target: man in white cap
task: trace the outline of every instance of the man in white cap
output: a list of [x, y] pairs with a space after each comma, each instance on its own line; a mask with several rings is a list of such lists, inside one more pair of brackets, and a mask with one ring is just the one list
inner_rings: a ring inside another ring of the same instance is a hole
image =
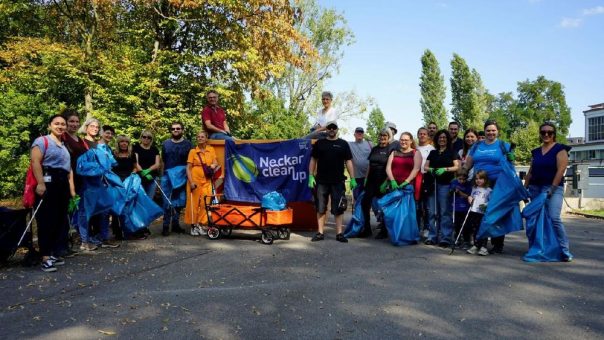
[[309, 178], [308, 185], [314, 192], [318, 223], [318, 233], [313, 237], [311, 241], [320, 241], [324, 239], [324, 227], [326, 219], [327, 203], [331, 200], [331, 213], [335, 216], [336, 228], [336, 240], [340, 242], [348, 242], [343, 233], [343, 214], [347, 208], [347, 204], [345, 196], [346, 189], [345, 187], [344, 164], [346, 167], [350, 177], [350, 187], [352, 191], [357, 185], [354, 173], [351, 150], [347, 142], [337, 137], [338, 126], [336, 121], [331, 121], [326, 124], [327, 135], [325, 139], [320, 139], [313, 145], [309, 167]]

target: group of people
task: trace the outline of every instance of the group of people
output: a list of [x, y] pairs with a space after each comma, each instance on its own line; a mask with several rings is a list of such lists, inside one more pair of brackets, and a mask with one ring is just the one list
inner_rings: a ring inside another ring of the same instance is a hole
[[[502, 157], [514, 161], [514, 153], [509, 144], [498, 139], [498, 125], [493, 121], [486, 121], [483, 132], [467, 129], [462, 138], [458, 137], [459, 123], [451, 122], [446, 130], [438, 130], [436, 124], [431, 123], [417, 131], [417, 142], [409, 131], [400, 133], [398, 141], [396, 125], [390, 122], [380, 131], [378, 144], [374, 146], [364, 139], [364, 128], [355, 128], [355, 141], [347, 142], [338, 137], [337, 113], [331, 106], [332, 94], [326, 91], [322, 95], [323, 108], [317, 113], [317, 120], [307, 138], [317, 139], [313, 146], [309, 168], [308, 184], [313, 190], [318, 222], [318, 231], [311, 241], [323, 241], [328, 202], [336, 221], [336, 241], [349, 242], [343, 233], [343, 214], [347, 207], [344, 167], [348, 172], [350, 185], [355, 200], [360, 197], [364, 223], [358, 238], [373, 235], [370, 216], [372, 206], [381, 226], [375, 238], [388, 238], [388, 230], [374, 201], [395, 190], [412, 188], [419, 231], [423, 232], [425, 244], [449, 248], [465, 222], [461, 240], [469, 253], [483, 255], [503, 252], [504, 236], [491, 238], [492, 248], [487, 250], [487, 240], [475, 237], [500, 171], [499, 163]], [[184, 208], [184, 222], [191, 225], [190, 234], [196, 236], [205, 234], [208, 221], [204, 199], [212, 194], [212, 179], [219, 166], [214, 148], [207, 141], [211, 139], [233, 139], [226, 118], [226, 111], [218, 105], [218, 93], [212, 90], [206, 94], [207, 104], [200, 113], [204, 128], [197, 134], [195, 146], [184, 138], [184, 125], [178, 121], [169, 125], [170, 138], [161, 144], [161, 150], [155, 145], [153, 133], [146, 130], [139, 135], [138, 142], [133, 143], [130, 137], [116, 134], [113, 127], [101, 124], [96, 118], [88, 118], [81, 125], [79, 113], [72, 109], [50, 117], [48, 123], [49, 134], [36, 138], [31, 147], [31, 164], [36, 180], [38, 235], [43, 270], [50, 273], [76, 252], [70, 245], [69, 234], [70, 224], [74, 225], [81, 242], [80, 251], [89, 252], [98, 248], [118, 248], [122, 239], [143, 239], [150, 233], [146, 227], [135, 230], [124, 228], [125, 216], [107, 211], [94, 214], [81, 197], [101, 183], [101, 177], [84, 177], [82, 168], [91, 168], [90, 161], [85, 166], [79, 163], [93, 151], [110, 160], [112, 172], [123, 182], [136, 173], [146, 195], [152, 199], [161, 193], [163, 213], [162, 235], [185, 232], [179, 221]], [[547, 204], [565, 260], [573, 260], [560, 216], [564, 180], [563, 175], [568, 163], [568, 147], [556, 142], [556, 130], [554, 124], [544, 123], [540, 128], [541, 146], [533, 151], [533, 159], [525, 183], [533, 197], [545, 191], [550, 198]]]
[[[184, 138], [184, 125], [176, 121], [169, 126], [170, 138], [161, 144], [161, 150], [155, 145], [153, 132], [145, 130], [138, 135], [138, 142], [133, 143], [129, 136], [116, 134], [112, 125], [102, 125], [96, 118], [88, 118], [81, 124], [79, 112], [69, 109], [48, 119], [49, 134], [35, 139], [31, 147], [31, 165], [36, 181], [36, 215], [39, 245], [43, 271], [52, 272], [65, 263], [65, 258], [73, 256], [78, 252], [92, 252], [99, 248], [117, 248], [124, 239], [137, 240], [146, 238], [150, 233], [145, 226], [134, 231], [130, 228], [125, 228], [126, 216], [117, 214], [108, 209], [98, 213], [82, 198], [95, 196], [99, 187], [107, 189], [107, 179], [102, 176], [89, 176], [103, 173], [103, 162], [98, 159], [101, 154], [110, 164], [110, 172], [118, 177], [124, 183], [131, 174], [139, 175], [141, 188], [150, 199], [156, 198], [158, 188], [163, 202], [163, 218], [162, 235], [167, 236], [171, 233], [184, 233], [185, 229], [180, 226], [180, 212], [185, 208], [184, 221], [192, 226], [189, 233], [196, 236], [205, 232], [201, 225], [207, 225], [207, 216], [203, 204], [203, 198], [211, 193], [211, 176], [219, 166], [214, 149], [207, 143], [210, 137], [214, 139], [232, 139], [224, 110], [218, 104], [218, 93], [212, 90], [206, 94], [207, 104], [201, 112], [204, 129], [198, 133], [196, 146]], [[78, 250], [71, 246], [70, 225], [73, 225], [81, 242]]]
[[[335, 120], [325, 123], [324, 130], [326, 135], [314, 144], [309, 170], [309, 186], [314, 189], [319, 230], [311, 241], [320, 241], [325, 238], [324, 229], [328, 201], [331, 201], [331, 213], [335, 216], [337, 241], [348, 242], [343, 232], [342, 215], [346, 207], [342, 203], [345, 192], [344, 165], [347, 169], [354, 200], [361, 199], [363, 228], [355, 237], [370, 237], [374, 231], [371, 225], [370, 212], [373, 206], [379, 225], [376, 239], [388, 238], [388, 229], [375, 202], [392, 191], [412, 187], [417, 226], [404, 226], [408, 228], [417, 228], [422, 235], [424, 244], [448, 248], [456, 242], [469, 253], [485, 256], [490, 254], [503, 252], [505, 235], [490, 237], [491, 247], [487, 249], [488, 237], [479, 237], [480, 226], [488, 206], [490, 196], [502, 171], [501, 161], [515, 162], [514, 150], [510, 144], [499, 139], [499, 127], [495, 121], [487, 120], [481, 132], [469, 127], [459, 138], [460, 126], [457, 122], [450, 122], [447, 129], [438, 130], [435, 123], [419, 128], [415, 139], [409, 131], [401, 133], [397, 142], [393, 137], [397, 134], [396, 125], [390, 122], [380, 131], [377, 145], [373, 146], [365, 139], [363, 127], [357, 127], [354, 132], [355, 141], [347, 142], [337, 137], [338, 125]], [[523, 184], [529, 189], [531, 199], [544, 192], [549, 196], [546, 205], [561, 251], [561, 261], [571, 261], [573, 257], [568, 248], [568, 240], [560, 217], [563, 194], [564, 174], [568, 165], [568, 147], [556, 142], [556, 129], [554, 124], [547, 122], [541, 125], [539, 130], [541, 146], [532, 151], [531, 166]], [[415, 244], [419, 238], [407, 241]]]

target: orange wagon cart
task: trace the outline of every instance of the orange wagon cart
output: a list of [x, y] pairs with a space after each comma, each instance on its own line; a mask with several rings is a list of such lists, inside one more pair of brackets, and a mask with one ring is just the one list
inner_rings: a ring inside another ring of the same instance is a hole
[[268, 210], [262, 207], [258, 204], [248, 203], [233, 203], [221, 201], [222, 195], [213, 195], [211, 196], [205, 196], [205, 206], [208, 218], [208, 237], [213, 240], [223, 237], [229, 237], [234, 229], [245, 230], [257, 230], [261, 231], [261, 241], [265, 244], [272, 244], [275, 239], [289, 239], [290, 235], [290, 226], [293, 221], [293, 209], [289, 208], [279, 211]]

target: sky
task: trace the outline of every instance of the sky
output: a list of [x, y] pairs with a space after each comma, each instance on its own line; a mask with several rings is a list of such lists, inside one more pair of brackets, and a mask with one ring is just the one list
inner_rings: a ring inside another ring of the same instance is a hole
[[[447, 89], [446, 105], [450, 112], [450, 62], [454, 52], [465, 59], [469, 67], [478, 70], [489, 93], [515, 92], [519, 81], [534, 80], [541, 75], [550, 80], [560, 82], [564, 87], [567, 103], [571, 110], [572, 120], [570, 136], [585, 136], [583, 111], [590, 105], [604, 102], [604, 0], [479, 0], [475, 1], [425, 0], [372, 0], [318, 0], [320, 7], [335, 9], [343, 14], [355, 37], [355, 43], [345, 48], [339, 72], [326, 82], [324, 89], [335, 93], [353, 90], [363, 97], [372, 96], [388, 121], [394, 121], [400, 132], [409, 131], [414, 134], [423, 123], [420, 105], [419, 79], [421, 74], [421, 55], [429, 48], [438, 59]], [[366, 127], [366, 120], [351, 120], [341, 123], [351, 132], [357, 126]], [[351, 133], [346, 133], [343, 138], [352, 139]]]

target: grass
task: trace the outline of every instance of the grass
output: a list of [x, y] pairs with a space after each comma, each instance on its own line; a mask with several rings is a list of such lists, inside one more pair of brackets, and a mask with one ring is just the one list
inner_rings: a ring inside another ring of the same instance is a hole
[[582, 210], [579, 212], [583, 213], [593, 215], [604, 217], [604, 210]]

